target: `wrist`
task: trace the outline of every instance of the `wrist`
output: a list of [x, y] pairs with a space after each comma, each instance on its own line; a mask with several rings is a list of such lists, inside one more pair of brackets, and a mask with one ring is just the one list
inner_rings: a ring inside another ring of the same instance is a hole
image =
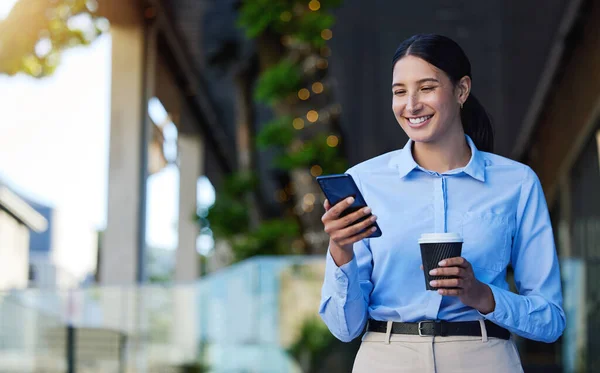
[[332, 240], [330, 240], [329, 249], [332, 258], [336, 265], [339, 267], [349, 262], [353, 259], [354, 253], [351, 246], [349, 250], [343, 248]]
[[490, 287], [486, 284], [480, 282], [481, 291], [481, 295], [479, 304], [475, 307], [479, 312], [483, 314], [487, 314], [492, 313], [495, 309], [496, 304], [495, 299]]

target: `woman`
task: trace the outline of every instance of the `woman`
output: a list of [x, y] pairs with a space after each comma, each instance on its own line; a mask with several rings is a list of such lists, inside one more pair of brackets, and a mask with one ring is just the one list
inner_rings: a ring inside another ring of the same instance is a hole
[[[330, 238], [320, 310], [320, 314], [332, 333], [341, 341], [351, 341], [367, 328], [354, 364], [354, 372], [517, 372], [522, 371], [521, 362], [510, 333], [549, 343], [559, 339], [565, 327], [559, 270], [547, 206], [538, 178], [529, 167], [491, 153], [493, 141], [491, 123], [484, 109], [471, 93], [471, 70], [469, 61], [459, 45], [450, 39], [439, 35], [416, 35], [401, 43], [393, 58], [392, 107], [396, 119], [410, 139], [404, 148], [370, 159], [348, 170], [370, 206], [340, 219], [340, 213], [352, 203], [351, 198], [331, 207], [327, 200], [322, 221]], [[431, 274], [458, 277], [433, 283], [438, 291], [426, 291], [418, 241], [421, 233], [456, 232], [463, 236], [462, 256], [442, 261]], [[509, 291], [506, 277], [507, 265], [512, 266], [519, 295]], [[383, 231], [383, 237], [369, 238], [370, 230], [362, 231], [376, 220]], [[353, 224], [357, 219], [372, 212], [372, 219]]]

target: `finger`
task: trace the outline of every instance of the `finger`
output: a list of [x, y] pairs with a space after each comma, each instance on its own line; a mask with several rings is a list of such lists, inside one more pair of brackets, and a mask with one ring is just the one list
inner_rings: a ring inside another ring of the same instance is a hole
[[430, 285], [433, 287], [438, 288], [462, 288], [463, 283], [461, 279], [446, 279], [444, 280], [434, 280], [430, 281]]
[[441, 268], [436, 268], [429, 271], [429, 274], [435, 276], [450, 276], [465, 277], [466, 273], [466, 269], [459, 267], [439, 267]]
[[329, 211], [330, 207], [331, 209], [331, 205], [328, 200], [329, 199], [325, 199], [324, 203], [324, 207], [326, 211]]
[[340, 241], [349, 237], [351, 237], [370, 227], [376, 220], [378, 218], [374, 215], [371, 216], [363, 221], [338, 230], [338, 231], [332, 234], [332, 238], [337, 241]]
[[336, 231], [353, 225], [356, 221], [365, 216], [371, 214], [371, 210], [369, 207], [365, 207], [343, 217], [333, 219], [329, 216], [327, 214], [333, 211], [333, 210], [337, 205], [324, 215], [322, 219], [324, 223], [329, 223], [327, 229], [329, 229], [329, 233], [332, 231]]
[[462, 289], [438, 289], [438, 293], [445, 296], [460, 296], [462, 292]]
[[374, 232], [376, 231], [376, 227], [370, 227], [372, 228], [366, 230], [365, 232], [357, 234], [348, 238], [344, 239], [341, 244], [341, 245], [345, 245], [352, 244], [368, 237]]
[[444, 259], [437, 264], [441, 267], [450, 267], [455, 266], [464, 268], [468, 268], [470, 264], [469, 263], [465, 258], [461, 257], [454, 257], [452, 258]]
[[326, 213], [328, 219], [330, 220], [334, 220], [338, 218], [345, 209], [351, 206], [354, 201], [354, 197], [349, 197], [344, 200], [336, 204], [329, 209]]

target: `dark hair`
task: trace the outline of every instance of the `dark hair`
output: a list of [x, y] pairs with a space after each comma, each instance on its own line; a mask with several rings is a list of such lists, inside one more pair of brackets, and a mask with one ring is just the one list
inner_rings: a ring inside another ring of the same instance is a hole
[[[465, 76], [471, 77], [471, 65], [465, 53], [457, 43], [448, 37], [432, 34], [417, 34], [407, 39], [400, 44], [394, 55], [392, 63], [392, 69], [398, 60], [406, 56], [411, 55], [422, 59], [446, 73], [451, 82], [455, 85]], [[479, 150], [489, 152], [493, 151], [494, 134], [490, 118], [487, 112], [474, 95], [470, 94], [461, 111], [461, 119], [464, 131], [473, 141]]]

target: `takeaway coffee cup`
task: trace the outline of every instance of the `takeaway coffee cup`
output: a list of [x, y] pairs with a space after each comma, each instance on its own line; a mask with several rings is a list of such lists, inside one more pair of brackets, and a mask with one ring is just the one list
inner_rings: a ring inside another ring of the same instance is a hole
[[438, 263], [444, 259], [461, 256], [463, 240], [461, 235], [456, 233], [423, 233], [418, 241], [421, 251], [422, 262], [424, 269], [426, 288], [428, 290], [438, 290], [430, 285], [430, 281], [435, 280], [450, 279], [455, 277], [453, 276], [433, 276], [429, 275], [429, 271], [439, 267]]

